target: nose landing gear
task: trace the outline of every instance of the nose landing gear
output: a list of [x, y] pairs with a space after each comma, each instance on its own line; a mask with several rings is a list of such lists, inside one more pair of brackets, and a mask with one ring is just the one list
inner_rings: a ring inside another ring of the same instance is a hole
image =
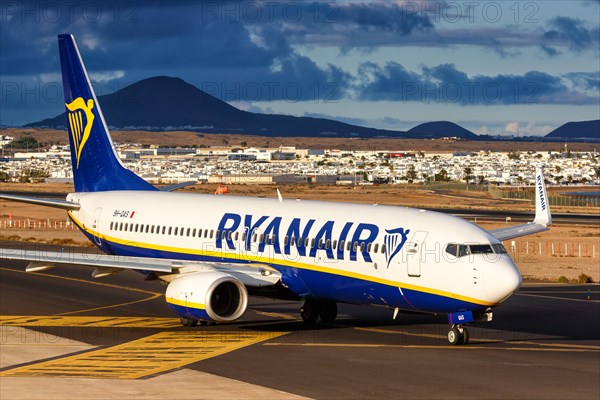
[[447, 335], [448, 340], [451, 345], [457, 345], [468, 344], [469, 340], [469, 336], [468, 331], [466, 328], [459, 324], [453, 324]]

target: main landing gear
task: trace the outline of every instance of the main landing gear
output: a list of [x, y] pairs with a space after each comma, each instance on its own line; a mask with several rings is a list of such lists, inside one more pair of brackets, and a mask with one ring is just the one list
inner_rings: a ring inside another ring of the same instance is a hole
[[180, 321], [183, 326], [188, 327], [194, 327], [198, 325], [203, 326], [214, 325], [214, 322], [211, 322], [202, 320], [192, 319], [184, 317], [180, 317]]
[[334, 322], [337, 316], [337, 303], [330, 301], [319, 301], [311, 299], [306, 299], [300, 310], [301, 317], [304, 322], [311, 324], [315, 323], [319, 317], [322, 323], [330, 323]]
[[457, 345], [468, 344], [469, 340], [469, 334], [466, 328], [459, 324], [453, 324], [447, 335], [449, 343], [453, 345]]

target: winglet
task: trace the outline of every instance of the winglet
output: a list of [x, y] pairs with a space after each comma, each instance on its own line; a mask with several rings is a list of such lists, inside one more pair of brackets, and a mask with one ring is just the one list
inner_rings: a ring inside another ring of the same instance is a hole
[[535, 182], [536, 180], [535, 199], [536, 208], [535, 217], [533, 223], [542, 225], [547, 226], [551, 225], [552, 219], [548, 199], [546, 188], [545, 186], [543, 172], [541, 166], [536, 169], [536, 173]]

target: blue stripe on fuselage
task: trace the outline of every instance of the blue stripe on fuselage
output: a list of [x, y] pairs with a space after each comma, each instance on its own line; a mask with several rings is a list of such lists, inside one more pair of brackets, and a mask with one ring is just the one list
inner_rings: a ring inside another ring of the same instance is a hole
[[[321, 300], [328, 300], [355, 304], [384, 306], [409, 310], [436, 313], [443, 313], [470, 310], [485, 310], [486, 306], [426, 292], [403, 288], [401, 293], [398, 287], [356, 278], [324, 272], [279, 265], [275, 262], [268, 264], [282, 273], [282, 283], [295, 293], [301, 296], [308, 296]], [[210, 262], [250, 263], [250, 261], [235, 259], [233, 255], [230, 259], [225, 253], [220, 253], [226, 257], [212, 256], [205, 256], [176, 252], [172, 252], [116, 243], [102, 239], [101, 248], [115, 254], [126, 256], [177, 259]], [[83, 232], [96, 244], [95, 237], [87, 232]], [[143, 270], [143, 260], [139, 260], [142, 264], [140, 270]]]

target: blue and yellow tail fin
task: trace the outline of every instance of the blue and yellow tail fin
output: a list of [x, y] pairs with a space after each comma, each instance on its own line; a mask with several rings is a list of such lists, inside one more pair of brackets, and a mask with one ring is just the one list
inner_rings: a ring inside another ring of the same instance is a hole
[[118, 190], [157, 190], [154, 186], [124, 167], [116, 154], [108, 129], [73, 36], [69, 34], [58, 35], [58, 37], [65, 102], [75, 189], [78, 192], [88, 192]]

